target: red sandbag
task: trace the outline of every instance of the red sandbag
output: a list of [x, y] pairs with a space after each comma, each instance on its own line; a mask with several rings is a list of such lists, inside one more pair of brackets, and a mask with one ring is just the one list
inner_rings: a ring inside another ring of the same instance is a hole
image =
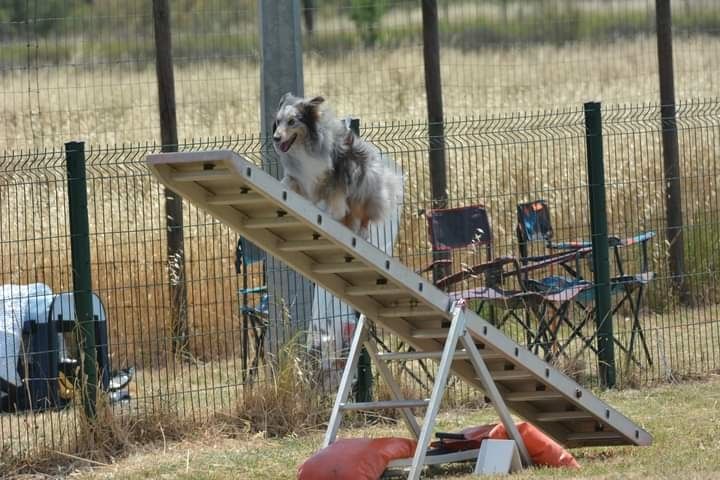
[[416, 446], [416, 441], [409, 439], [388, 437], [390, 438], [364, 439], [342, 439], [321, 450], [305, 461], [298, 469], [298, 480], [378, 480], [391, 460], [413, 457]]
[[[526, 422], [521, 422], [517, 424], [518, 430], [535, 465], [558, 467], [581, 468], [573, 456], [552, 439], [543, 433], [531, 424]], [[503, 425], [499, 424], [489, 433], [489, 438], [498, 439], [508, 439], [508, 436]]]

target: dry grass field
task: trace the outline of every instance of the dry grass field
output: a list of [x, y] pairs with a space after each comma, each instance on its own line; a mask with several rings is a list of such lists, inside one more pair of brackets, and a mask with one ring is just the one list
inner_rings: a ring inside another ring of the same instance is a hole
[[[559, 109], [579, 108], [585, 100], [600, 100], [606, 103], [657, 103], [658, 97], [655, 38], [640, 38], [609, 44], [590, 45], [586, 43], [505, 48], [488, 48], [478, 51], [442, 50], [445, 113], [448, 118], [475, 117], [502, 112], [555, 111]], [[48, 67], [34, 71], [14, 70], [2, 76], [4, 88], [0, 95], [0, 151], [45, 148], [59, 149], [66, 140], [81, 139], [93, 145], [154, 142], [158, 140], [157, 96], [153, 64], [130, 65], [112, 63], [102, 68], [86, 69], [75, 66]], [[359, 116], [363, 124], [421, 120], [425, 116], [422, 52], [420, 46], [388, 50], [353, 50], [343, 57], [332, 59], [309, 54], [305, 60], [305, 91], [311, 93], [321, 93], [332, 103], [339, 114]], [[187, 63], [179, 59], [176, 71], [179, 135], [185, 140], [221, 136], [257, 134], [259, 122], [259, 76], [257, 59], [240, 60], [222, 65], [214, 62]], [[720, 89], [716, 71], [720, 39], [709, 37], [676, 38], [677, 98], [682, 99], [715, 97]]]

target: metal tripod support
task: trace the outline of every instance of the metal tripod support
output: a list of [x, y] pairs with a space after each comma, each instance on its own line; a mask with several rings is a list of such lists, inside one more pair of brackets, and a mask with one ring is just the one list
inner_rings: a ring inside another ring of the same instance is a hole
[[[359, 319], [342, 376], [323, 444], [324, 448], [334, 442], [341, 424], [343, 411], [396, 408], [400, 410], [402, 419], [417, 442], [417, 447], [411, 463], [408, 479], [418, 479], [426, 462], [426, 452], [431, 439], [437, 415], [444, 396], [452, 364], [458, 354], [471, 362], [487, 396], [495, 409], [509, 436], [516, 444], [524, 465], [531, 466], [532, 462], [524, 442], [498, 389], [472, 337], [465, 327], [465, 313], [463, 304], [459, 302], [452, 306], [452, 319], [440, 358], [439, 364], [430, 398], [426, 400], [408, 400], [403, 397], [399, 384], [392, 373], [387, 363], [389, 355], [383, 355], [378, 352], [375, 342], [369, 334], [368, 320], [363, 314]], [[367, 349], [381, 376], [390, 389], [392, 400], [386, 401], [348, 403], [352, 380], [363, 344]], [[426, 412], [421, 428], [411, 409], [426, 406]], [[393, 360], [399, 360], [406, 356], [399, 352], [391, 354]], [[437, 352], [426, 352], [428, 358], [437, 357]], [[418, 352], [412, 352], [414, 358], [418, 358]], [[436, 458], [432, 463], [438, 463]]]

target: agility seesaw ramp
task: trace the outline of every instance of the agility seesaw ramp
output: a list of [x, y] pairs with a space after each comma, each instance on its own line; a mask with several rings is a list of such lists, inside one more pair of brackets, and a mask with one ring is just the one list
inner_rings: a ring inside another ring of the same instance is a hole
[[[418, 448], [413, 459], [405, 464], [411, 467], [409, 478], [418, 478], [424, 464], [445, 462], [444, 456], [426, 458], [426, 451], [450, 370], [485, 393], [514, 440], [526, 466], [531, 462], [509, 412], [525, 418], [566, 447], [625, 445], [649, 445], [653, 440], [648, 433], [574, 381], [509, 338], [485, 320], [454, 302], [449, 295], [354, 233], [255, 165], [232, 150], [154, 154], [147, 157], [149, 168], [163, 184], [355, 308], [362, 314], [355, 333], [325, 438], [325, 445], [334, 441], [344, 410], [399, 408], [410, 431], [418, 440]], [[439, 361], [431, 399], [404, 399], [387, 362], [429, 358]], [[388, 384], [393, 395], [392, 401], [348, 403], [352, 376], [362, 345], [366, 345], [379, 373]], [[379, 352], [368, 333], [368, 320], [392, 332], [414, 348], [414, 352]], [[411, 409], [427, 408], [421, 427]]]

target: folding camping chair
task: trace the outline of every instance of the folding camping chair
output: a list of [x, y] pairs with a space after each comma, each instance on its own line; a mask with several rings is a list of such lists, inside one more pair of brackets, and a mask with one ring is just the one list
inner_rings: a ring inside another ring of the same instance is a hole
[[[627, 238], [609, 237], [609, 246], [613, 251], [617, 273], [610, 281], [611, 296], [617, 299], [611, 310], [612, 316], [627, 304], [632, 314], [632, 328], [629, 342], [626, 346], [615, 337], [614, 342], [626, 355], [626, 368], [631, 360], [640, 367], [640, 362], [634, 355], [636, 338], [642, 346], [648, 363], [652, 366], [652, 360], [639, 317], [645, 287], [654, 277], [654, 272], [649, 270], [647, 242], [655, 236], [655, 232], [649, 231]], [[566, 251], [592, 251], [592, 242], [584, 241], [554, 242], [549, 207], [546, 201], [538, 200], [517, 205], [517, 234], [520, 257], [526, 261], [535, 261], [543, 256], [529, 256], [529, 245], [533, 242], [542, 242], [549, 252]], [[591, 336], [583, 335], [582, 331], [594, 316], [594, 288], [589, 288], [576, 299], [576, 304], [581, 306], [585, 312], [580, 322], [566, 322], [571, 328], [571, 333], [560, 348], [564, 349], [575, 338], [581, 338], [584, 348], [589, 348], [597, 354], [597, 348], [592, 344], [597, 333], [594, 329]], [[539, 285], [547, 287], [553, 283], [564, 283], [569, 284], [586, 281], [582, 275], [581, 266], [579, 262], [573, 267], [564, 266], [569, 276], [544, 278]], [[626, 274], [621, 250], [632, 245], [641, 245], [639, 273]], [[553, 334], [557, 340], [557, 328]]]
[[[434, 261], [420, 272], [433, 271], [436, 286], [449, 292], [454, 298], [477, 302], [474, 307], [478, 313], [488, 306], [490, 320], [499, 327], [503, 326], [511, 317], [527, 330], [523, 316], [517, 312], [529, 309], [536, 309], [540, 300], [537, 294], [524, 290], [522, 281], [518, 273], [519, 265], [514, 257], [505, 257], [493, 258], [492, 245], [492, 233], [486, 208], [482, 205], [472, 205], [455, 208], [434, 209], [425, 213]], [[509, 274], [508, 267], [516, 272], [517, 289], [504, 288], [505, 279]], [[496, 318], [497, 310], [502, 311], [501, 316]], [[459, 264], [461, 269], [452, 267]]]
[[[492, 233], [486, 208], [481, 205], [431, 210], [426, 214], [429, 234], [434, 256], [439, 258], [422, 270], [426, 272], [441, 266], [444, 274], [435, 280], [436, 286], [447, 291], [455, 298], [478, 302], [475, 307], [478, 313], [488, 305], [490, 321], [500, 328], [511, 319], [523, 329], [528, 346], [537, 348], [545, 344], [539, 340], [538, 332], [542, 333], [546, 329], [533, 327], [533, 316], [542, 325], [547, 314], [553, 311], [547, 307], [554, 302], [567, 302], [582, 291], [587, 285], [573, 285], [549, 291], [528, 288], [528, 273], [545, 269], [553, 265], [573, 261], [580, 252], [570, 252], [547, 256], [534, 262], [521, 265], [518, 259], [510, 256], [494, 257], [492, 250]], [[505, 283], [514, 278], [515, 288], [507, 288]], [[463, 266], [458, 270], [451, 267], [458, 264]], [[502, 311], [498, 319], [495, 309]], [[479, 253], [480, 263], [475, 262]]]
[[[237, 274], [242, 274], [242, 286], [238, 291], [241, 301], [242, 326], [241, 331], [242, 357], [241, 361], [243, 382], [250, 382], [258, 370], [261, 361], [264, 361], [265, 351], [265, 338], [268, 326], [269, 300], [266, 282], [266, 252], [244, 238], [240, 237], [237, 244], [235, 265]], [[256, 263], [261, 263], [261, 286], [250, 286], [250, 268]], [[254, 340], [254, 355], [248, 367], [249, 353], [250, 331]], [[253, 305], [249, 305], [251, 297], [258, 299]]]

